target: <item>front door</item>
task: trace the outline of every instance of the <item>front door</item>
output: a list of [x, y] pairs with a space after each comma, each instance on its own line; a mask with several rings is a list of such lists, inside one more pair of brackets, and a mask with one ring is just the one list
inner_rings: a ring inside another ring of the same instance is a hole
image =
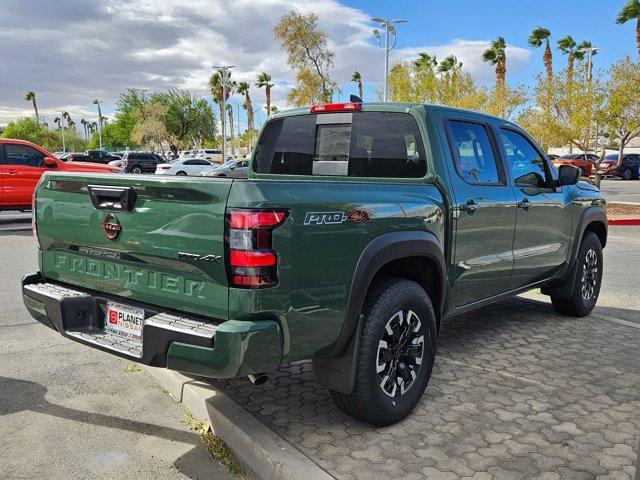
[[508, 184], [493, 131], [488, 124], [462, 118], [446, 120], [447, 130], [454, 168], [450, 169], [456, 205], [455, 212], [455, 279], [456, 287], [455, 306], [462, 306], [491, 297], [506, 290], [513, 266], [513, 242], [516, 214], [516, 204], [513, 190]]
[[516, 231], [514, 241], [514, 271], [508, 289], [516, 289], [552, 277], [567, 259], [571, 237], [573, 217], [567, 205], [562, 187], [557, 187], [554, 176], [546, 158], [538, 147], [522, 132], [510, 127], [500, 128], [500, 142], [511, 179], [517, 204]]
[[28, 145], [4, 143], [5, 159], [3, 167], [3, 204], [10, 206], [30, 206], [33, 191], [42, 174], [46, 169], [44, 166], [44, 153]]

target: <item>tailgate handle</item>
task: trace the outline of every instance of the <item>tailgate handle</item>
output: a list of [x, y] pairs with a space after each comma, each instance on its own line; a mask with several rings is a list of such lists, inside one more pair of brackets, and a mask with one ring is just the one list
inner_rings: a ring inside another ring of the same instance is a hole
[[97, 185], [87, 185], [93, 206], [97, 209], [127, 211], [132, 211], [135, 203], [136, 197], [135, 190], [131, 187], [109, 186]]

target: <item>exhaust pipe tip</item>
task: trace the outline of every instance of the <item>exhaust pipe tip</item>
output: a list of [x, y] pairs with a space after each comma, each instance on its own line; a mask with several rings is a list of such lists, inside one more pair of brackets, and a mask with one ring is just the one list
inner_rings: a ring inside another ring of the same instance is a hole
[[251, 381], [253, 385], [258, 386], [262, 385], [263, 384], [268, 380], [268, 376], [264, 373], [255, 373], [257, 374], [248, 375], [249, 380]]

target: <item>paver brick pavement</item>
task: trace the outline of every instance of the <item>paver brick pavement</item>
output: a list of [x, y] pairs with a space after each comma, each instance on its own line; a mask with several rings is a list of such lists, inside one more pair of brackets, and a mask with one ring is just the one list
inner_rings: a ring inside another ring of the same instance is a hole
[[213, 382], [241, 405], [338, 479], [490, 479], [633, 479], [640, 426], [640, 330], [594, 318], [574, 319], [557, 315], [549, 305], [518, 298], [501, 303], [444, 322], [438, 344], [438, 354], [430, 385], [414, 413], [404, 421], [390, 427], [375, 428], [349, 418], [333, 406], [325, 389], [314, 382], [310, 362], [301, 362], [283, 367], [274, 373], [266, 384], [256, 388], [245, 379]]

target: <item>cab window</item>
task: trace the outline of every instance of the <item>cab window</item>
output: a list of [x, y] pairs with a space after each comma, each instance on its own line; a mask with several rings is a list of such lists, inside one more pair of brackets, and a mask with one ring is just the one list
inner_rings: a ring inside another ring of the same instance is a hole
[[293, 116], [273, 119], [266, 126], [258, 142], [253, 168], [258, 173], [297, 175], [365, 177], [406, 178], [422, 178], [426, 173], [426, 157], [417, 123], [411, 115], [405, 113], [387, 112], [357, 112], [341, 114], [334, 123], [327, 114]]
[[44, 159], [45, 155], [41, 152], [29, 146], [24, 145], [12, 144], [6, 143], [8, 144], [4, 144], [6, 156], [6, 163], [10, 165], [33, 167], [44, 167]]
[[496, 158], [485, 124], [450, 119], [449, 124], [451, 135], [453, 155], [457, 173], [469, 184], [488, 184], [493, 185], [502, 183], [499, 175]]
[[501, 140], [507, 155], [507, 162], [511, 171], [515, 184], [519, 186], [530, 186], [538, 188], [551, 188], [554, 184], [549, 170], [542, 154], [531, 144], [527, 138], [515, 131], [502, 128], [500, 131]]

